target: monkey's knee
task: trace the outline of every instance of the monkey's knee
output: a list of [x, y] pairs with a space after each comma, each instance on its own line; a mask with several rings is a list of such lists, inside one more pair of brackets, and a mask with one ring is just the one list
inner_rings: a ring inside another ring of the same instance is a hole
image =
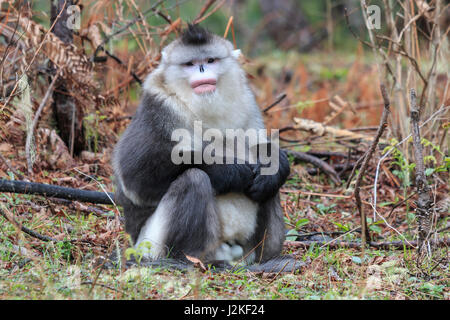
[[188, 192], [205, 196], [209, 196], [212, 192], [212, 188], [210, 180], [207, 174], [203, 171], [195, 168], [191, 168], [182, 173], [177, 179], [173, 181], [167, 193], [168, 196], [175, 195], [179, 195], [182, 190], [184, 194]]

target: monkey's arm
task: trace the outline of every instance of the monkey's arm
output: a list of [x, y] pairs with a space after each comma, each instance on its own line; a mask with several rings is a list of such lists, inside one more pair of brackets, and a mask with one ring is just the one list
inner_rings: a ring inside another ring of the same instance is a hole
[[247, 164], [213, 164], [209, 165], [204, 164], [196, 166], [209, 176], [212, 186], [215, 191], [216, 195], [234, 192], [242, 193], [249, 188], [254, 176], [251, 166]]
[[[282, 150], [278, 148], [279, 156], [274, 163], [272, 160], [270, 163], [262, 165], [258, 160], [258, 164], [253, 165], [254, 179], [250, 186], [245, 192], [245, 194], [255, 201], [260, 202], [272, 197], [278, 192], [280, 188], [285, 182], [290, 172], [290, 167], [288, 159], [286, 153]], [[261, 169], [269, 167], [273, 165], [278, 165], [278, 169], [275, 174], [269, 175], [265, 175], [261, 174]]]

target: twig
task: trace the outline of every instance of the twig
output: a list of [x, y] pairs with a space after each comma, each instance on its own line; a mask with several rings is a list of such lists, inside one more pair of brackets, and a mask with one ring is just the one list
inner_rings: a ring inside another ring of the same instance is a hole
[[[36, 51], [35, 51], [30, 63], [28, 63], [23, 73], [22, 74], [16, 82], [13, 88], [4, 105], [7, 106], [12, 98], [14, 97], [14, 94], [17, 89], [19, 82], [20, 79], [25, 76], [28, 71], [42, 48], [47, 39], [47, 37], [50, 33], [59, 19], [62, 14], [64, 10], [66, 5], [66, 1], [65, 0], [63, 7], [59, 13], [56, 17], [52, 24], [45, 34], [42, 41]], [[20, 14], [20, 10], [18, 18], [19, 20], [21, 19]]]
[[284, 93], [280, 95], [279, 95], [274, 102], [265, 108], [263, 109], [263, 113], [265, 113], [275, 106], [279, 104], [283, 99], [284, 101], [284, 97], [285, 99], [287, 95]]
[[[353, 248], [360, 248], [362, 244], [360, 242], [338, 241], [329, 242], [321, 241], [292, 241], [286, 240], [284, 243], [285, 246], [293, 248], [308, 248], [314, 245], [321, 246], [326, 246], [332, 248], [338, 248], [342, 247]], [[381, 242], [377, 242], [369, 241], [367, 244], [372, 247], [379, 249], [394, 249], [414, 248], [418, 245], [418, 241], [402, 242], [404, 241]], [[432, 243], [436, 246], [446, 246], [450, 245], [450, 239], [441, 239]]]
[[0, 215], [2, 215], [5, 219], [9, 221], [23, 232], [29, 235], [42, 241], [49, 242], [49, 241], [54, 242], [58, 242], [59, 240], [43, 235], [40, 234], [32, 230], [27, 228], [20, 224], [12, 217], [11, 217], [0, 209]]
[[400, 201], [394, 205], [392, 207], [390, 211], [387, 215], [387, 219], [389, 219], [394, 210], [400, 206], [411, 198], [415, 195], [416, 195], [416, 192], [413, 192], [413, 193], [401, 201]]
[[28, 170], [28, 174], [32, 176], [33, 170], [33, 164], [31, 158], [31, 146], [35, 130], [41, 113], [53, 91], [56, 82], [59, 76], [59, 73], [56, 73], [43, 98], [37, 110], [30, 129], [27, 134], [25, 148]]
[[379, 140], [383, 133], [387, 125], [387, 119], [390, 112], [389, 108], [390, 104], [389, 98], [384, 84], [381, 84], [380, 87], [384, 102], [384, 107], [379, 126], [377, 131], [376, 136], [368, 150], [362, 163], [361, 168], [356, 181], [354, 195], [358, 211], [360, 213], [362, 233], [362, 247], [365, 248], [366, 240], [369, 236], [367, 226], [367, 222], [365, 213], [362, 206], [360, 194], [360, 187], [363, 177], [368, 166], [369, 161], [374, 153]]
[[416, 103], [416, 94], [414, 89], [411, 89], [410, 96], [411, 121], [413, 140], [414, 154], [416, 162], [415, 172], [416, 170], [416, 185], [418, 196], [416, 203], [416, 210], [418, 222], [419, 246], [419, 252], [422, 253], [428, 252], [430, 255], [428, 239], [431, 232], [431, 222], [433, 201], [430, 194], [430, 188], [428, 185], [425, 175], [425, 170], [419, 126], [420, 112], [419, 108]]
[[[195, 20], [194, 23], [195, 24], [197, 24], [203, 21], [214, 13], [218, 10], [225, 4], [226, 0], [223, 0], [215, 6], [209, 13], [200, 18]], [[214, 1], [213, 1], [211, 2], [216, 2]]]
[[98, 286], [106, 288], [111, 290], [114, 291], [118, 292], [122, 294], [126, 294], [123, 291], [115, 288], [106, 284], [95, 282], [97, 283], [93, 283], [93, 281], [83, 281], [85, 282], [81, 282], [80, 285], [85, 285]]
[[[25, 233], [29, 235], [42, 241], [49, 242], [65, 242], [65, 240], [59, 240], [48, 236], [42, 235], [39, 233], [35, 231], [25, 227], [21, 224], [20, 224], [11, 216], [10, 216], [4, 212], [0, 209], [0, 215], [2, 216], [13, 224], [16, 228]], [[88, 244], [94, 246], [99, 246], [103, 247], [103, 245], [97, 244], [94, 243], [87, 240], [75, 239], [70, 239], [72, 240], [68, 240], [68, 242], [73, 243], [83, 243]]]
[[193, 21], [193, 24], [197, 24], [199, 20], [203, 17], [206, 12], [216, 1], [217, 0], [208, 0], [208, 1], [202, 8], [197, 16]]
[[136, 23], [142, 20], [148, 13], [152, 12], [157, 13], [155, 11], [158, 6], [164, 2], [164, 0], [159, 0], [159, 1], [155, 3], [152, 7], [147, 10], [141, 15], [137, 17], [128, 23], [123, 27], [114, 32], [109, 35], [100, 43], [95, 50], [91, 60], [94, 61], [97, 56], [99, 52], [99, 51], [104, 49], [104, 45], [113, 37], [123, 32]]
[[336, 184], [340, 186], [341, 182], [338, 175], [334, 169], [334, 168], [324, 161], [316, 157], [306, 153], [289, 150], [284, 150], [286, 151], [288, 155], [293, 156], [295, 160], [304, 161], [312, 164], [320, 169], [326, 174], [330, 177], [330, 179]]
[[346, 188], [347, 189], [348, 189], [350, 185], [355, 173], [357, 168], [359, 168], [363, 160], [365, 159], [367, 152], [366, 152], [357, 160], [355, 164], [347, 181]]
[[14, 173], [20, 180], [23, 180], [24, 178], [24, 176], [22, 175], [14, 169], [6, 158], [0, 153], [0, 160], [3, 161], [10, 171]]

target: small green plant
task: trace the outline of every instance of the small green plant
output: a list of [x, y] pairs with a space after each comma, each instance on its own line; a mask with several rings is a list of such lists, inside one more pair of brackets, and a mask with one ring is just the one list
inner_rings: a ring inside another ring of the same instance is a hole
[[149, 251], [151, 249], [152, 245], [151, 243], [147, 241], [143, 241], [136, 247], [131, 247], [126, 249], [125, 254], [127, 260], [128, 260], [133, 256], [134, 256], [137, 262], [140, 263], [145, 253]]
[[332, 208], [336, 207], [336, 203], [335, 205], [334, 203], [328, 206], [323, 204], [324, 203], [318, 203], [316, 206], [317, 210], [318, 210], [317, 212], [323, 215], [330, 213], [336, 212], [334, 211], [336, 210]]
[[410, 163], [403, 153], [396, 146], [399, 142], [394, 138], [390, 140], [390, 146], [388, 146], [383, 150], [383, 154], [384, 154], [392, 149], [392, 154], [394, 158], [392, 164], [398, 167], [391, 172], [398, 177], [402, 182], [403, 187], [406, 188], [411, 185], [411, 174], [415, 167], [415, 163]]
[[88, 143], [88, 145], [89, 151], [98, 152], [99, 148], [98, 144], [99, 130], [99, 122], [107, 118], [106, 117], [105, 115], [101, 115], [99, 111], [98, 110], [94, 113], [92, 113], [84, 117], [85, 138]]
[[72, 243], [69, 241], [60, 241], [62, 242], [57, 242], [56, 246], [59, 250], [59, 252], [64, 260], [69, 261], [72, 259], [72, 251], [74, 247]]
[[[444, 153], [441, 151], [440, 146], [436, 146], [430, 141], [424, 138], [421, 139], [421, 144], [425, 147], [431, 147], [431, 150], [435, 152], [439, 155], [440, 155], [443, 160], [443, 162], [441, 165], [434, 167], [427, 168], [425, 171], [426, 176], [429, 176], [434, 173], [445, 172], [450, 171], [450, 157], [446, 157]], [[432, 163], [435, 165], [438, 163], [436, 157], [432, 154], [425, 156], [424, 159], [425, 164]]]

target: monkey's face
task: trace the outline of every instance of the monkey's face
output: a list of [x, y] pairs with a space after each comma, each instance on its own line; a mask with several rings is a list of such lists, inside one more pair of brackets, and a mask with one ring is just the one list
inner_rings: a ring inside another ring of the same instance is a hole
[[234, 50], [231, 42], [215, 36], [210, 42], [202, 45], [184, 45], [179, 40], [171, 44], [163, 50], [162, 65], [163, 63], [165, 83], [175, 93], [180, 96], [187, 98], [194, 96], [199, 98], [206, 96], [211, 97], [222, 90], [225, 85], [229, 87], [230, 77], [240, 68], [236, 59], [240, 51]]
[[182, 70], [191, 88], [195, 94], [202, 94], [214, 92], [216, 89], [217, 82], [219, 75], [219, 65], [220, 59], [216, 57], [209, 57], [209, 58], [198, 60], [198, 59], [186, 62], [182, 66]]

